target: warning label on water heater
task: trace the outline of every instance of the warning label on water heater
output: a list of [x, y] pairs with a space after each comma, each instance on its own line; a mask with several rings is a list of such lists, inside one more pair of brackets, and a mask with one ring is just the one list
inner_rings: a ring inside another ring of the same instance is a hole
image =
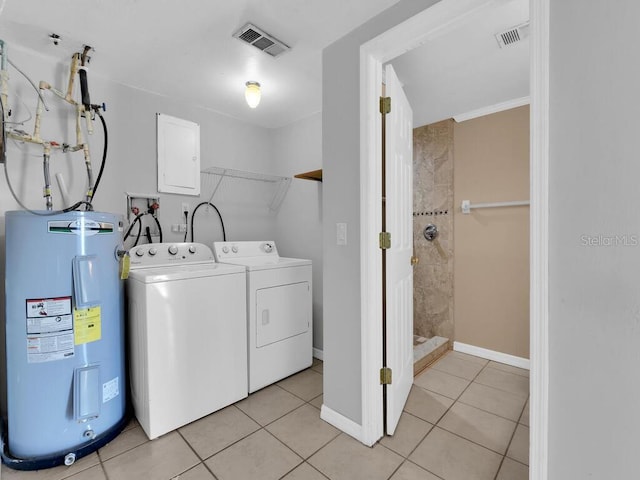
[[65, 359], [74, 356], [73, 316], [71, 310], [71, 296], [54, 298], [26, 299], [26, 341], [28, 363], [39, 363]]

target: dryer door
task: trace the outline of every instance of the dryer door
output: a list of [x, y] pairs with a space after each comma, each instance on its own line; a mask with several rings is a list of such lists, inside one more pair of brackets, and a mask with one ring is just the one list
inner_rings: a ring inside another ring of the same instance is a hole
[[256, 347], [260, 348], [285, 339], [307, 332], [311, 326], [310, 297], [311, 293], [309, 282], [301, 282], [292, 284], [282, 285], [256, 290]]

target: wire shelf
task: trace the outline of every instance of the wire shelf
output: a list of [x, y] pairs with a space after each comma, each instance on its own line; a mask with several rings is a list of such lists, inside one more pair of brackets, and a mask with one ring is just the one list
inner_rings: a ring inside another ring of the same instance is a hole
[[[210, 191], [210, 196], [208, 201], [212, 202], [216, 194], [220, 193], [224, 190], [233, 190], [234, 183], [248, 181], [257, 182], [251, 190], [244, 190], [245, 194], [245, 198], [250, 196], [249, 193], [253, 193], [253, 197], [267, 204], [270, 210], [277, 211], [285, 197], [292, 179], [288, 177], [257, 173], [219, 167], [210, 167], [201, 171], [202, 177], [202, 188], [203, 196]], [[241, 188], [242, 184], [238, 183], [234, 186]]]

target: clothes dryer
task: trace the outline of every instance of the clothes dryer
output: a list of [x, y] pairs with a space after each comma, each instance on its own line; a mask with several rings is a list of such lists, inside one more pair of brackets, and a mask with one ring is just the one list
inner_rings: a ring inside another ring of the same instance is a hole
[[241, 242], [214, 242], [214, 254], [218, 262], [243, 266], [246, 270], [247, 313], [249, 374], [249, 394], [310, 366], [313, 360], [312, 335], [312, 260], [280, 257], [273, 241], [243, 241]]

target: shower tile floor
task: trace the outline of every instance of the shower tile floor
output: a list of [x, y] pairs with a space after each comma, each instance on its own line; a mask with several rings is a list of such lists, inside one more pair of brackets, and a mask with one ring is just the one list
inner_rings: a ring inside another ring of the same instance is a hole
[[451, 351], [416, 377], [406, 406], [394, 436], [384, 438], [372, 448], [368, 448], [321, 420], [323, 363], [316, 360], [311, 368], [253, 394], [246, 399], [150, 442], [135, 420], [113, 442], [69, 467], [61, 467], [35, 472], [18, 472], [2, 466], [1, 479], [74, 480], [250, 480], [255, 479], [324, 480], [524, 480], [528, 479], [529, 411], [529, 386], [528, 371]]

